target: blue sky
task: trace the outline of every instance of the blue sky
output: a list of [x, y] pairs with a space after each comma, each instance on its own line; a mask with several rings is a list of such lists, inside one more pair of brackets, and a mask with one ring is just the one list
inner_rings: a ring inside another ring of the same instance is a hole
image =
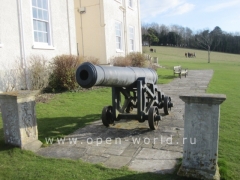
[[154, 22], [159, 24], [163, 24], [168, 26], [173, 25], [179, 25], [184, 27], [188, 27], [194, 31], [206, 29], [212, 30], [214, 27], [219, 26], [223, 31], [235, 33], [236, 32], [240, 32], [240, 0], [178, 0], [140, 0], [141, 12], [141, 17], [142, 23], [150, 23]]

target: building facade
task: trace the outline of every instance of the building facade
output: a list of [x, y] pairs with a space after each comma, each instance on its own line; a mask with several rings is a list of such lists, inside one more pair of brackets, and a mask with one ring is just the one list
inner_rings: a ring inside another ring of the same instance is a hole
[[140, 4], [139, 0], [74, 0], [75, 6], [76, 33], [77, 41], [77, 47], [78, 55], [83, 56], [92, 56], [99, 59], [101, 64], [109, 64], [111, 59], [112, 58], [118, 56], [125, 56], [132, 52], [142, 52], [141, 30], [140, 11]]
[[0, 91], [5, 91], [7, 84], [6, 73], [16, 68], [16, 60], [20, 64], [22, 68], [27, 69], [28, 63], [28, 57], [34, 55], [42, 55], [49, 60], [58, 55], [65, 54], [77, 54], [76, 39], [75, 23], [74, 4], [74, 0], [17, 0], [13, 1], [5, 0], [0, 0], [0, 76]]

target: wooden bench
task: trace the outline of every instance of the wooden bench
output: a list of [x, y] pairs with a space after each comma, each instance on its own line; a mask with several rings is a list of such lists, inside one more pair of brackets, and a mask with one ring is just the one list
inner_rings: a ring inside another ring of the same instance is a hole
[[182, 76], [185, 76], [185, 79], [188, 74], [188, 70], [187, 69], [183, 70], [182, 69], [180, 65], [178, 66], [174, 66], [173, 71], [175, 77], [175, 74], [178, 74], [179, 76], [180, 79]]

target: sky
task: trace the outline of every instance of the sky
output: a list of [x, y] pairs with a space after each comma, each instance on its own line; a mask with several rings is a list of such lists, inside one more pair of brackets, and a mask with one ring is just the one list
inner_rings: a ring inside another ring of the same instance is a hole
[[179, 25], [184, 27], [188, 27], [195, 32], [206, 29], [213, 30], [217, 25], [224, 31], [230, 33], [240, 32], [240, 0], [178, 0], [140, 0], [141, 12], [141, 20], [143, 24], [153, 23], [162, 24], [169, 26], [174, 25]]

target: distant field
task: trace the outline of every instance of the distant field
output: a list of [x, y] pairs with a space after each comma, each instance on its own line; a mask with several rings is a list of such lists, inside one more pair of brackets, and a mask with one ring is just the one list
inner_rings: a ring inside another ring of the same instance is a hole
[[[233, 66], [235, 65], [240, 66], [240, 55], [215, 52], [211, 52], [211, 62], [210, 64], [206, 63], [208, 62], [208, 55], [207, 51], [198, 50], [192, 49], [181, 48], [167, 47], [162, 46], [158, 47], [150, 46], [154, 49], [156, 49], [156, 53], [150, 53], [149, 49], [151, 49], [148, 47], [144, 46], [143, 49], [143, 53], [145, 53], [149, 54], [153, 57], [158, 57], [160, 65], [164, 65], [168, 68], [172, 68], [173, 66], [180, 65], [185, 66], [190, 69], [209, 69], [218, 68], [214, 65], [219, 65], [221, 62], [221, 67], [228, 64], [229, 66]], [[191, 53], [195, 52], [196, 56], [196, 58], [186, 58], [185, 56], [185, 52], [189, 52]]]
[[[180, 48], [168, 47], [150, 47], [156, 49], [156, 53], [149, 53], [149, 47], [143, 47], [143, 52], [149, 54], [153, 57], [159, 57], [159, 64], [165, 67], [170, 70], [172, 70], [173, 66], [180, 65], [184, 68], [193, 69], [213, 69], [214, 73], [213, 77], [207, 90], [208, 93], [221, 94], [227, 94], [227, 99], [221, 106], [220, 134], [219, 149], [220, 166], [222, 175], [222, 177], [226, 177], [226, 179], [239, 179], [240, 175], [239, 167], [240, 163], [240, 115], [239, 111], [240, 105], [240, 55], [214, 52], [211, 52], [211, 63], [207, 63], [208, 61], [208, 56], [207, 51]], [[191, 53], [195, 52], [196, 58], [185, 58], [185, 52], [189, 52]], [[157, 74], [161, 74], [161, 69], [159, 69]], [[166, 69], [162, 71], [165, 74]]]

